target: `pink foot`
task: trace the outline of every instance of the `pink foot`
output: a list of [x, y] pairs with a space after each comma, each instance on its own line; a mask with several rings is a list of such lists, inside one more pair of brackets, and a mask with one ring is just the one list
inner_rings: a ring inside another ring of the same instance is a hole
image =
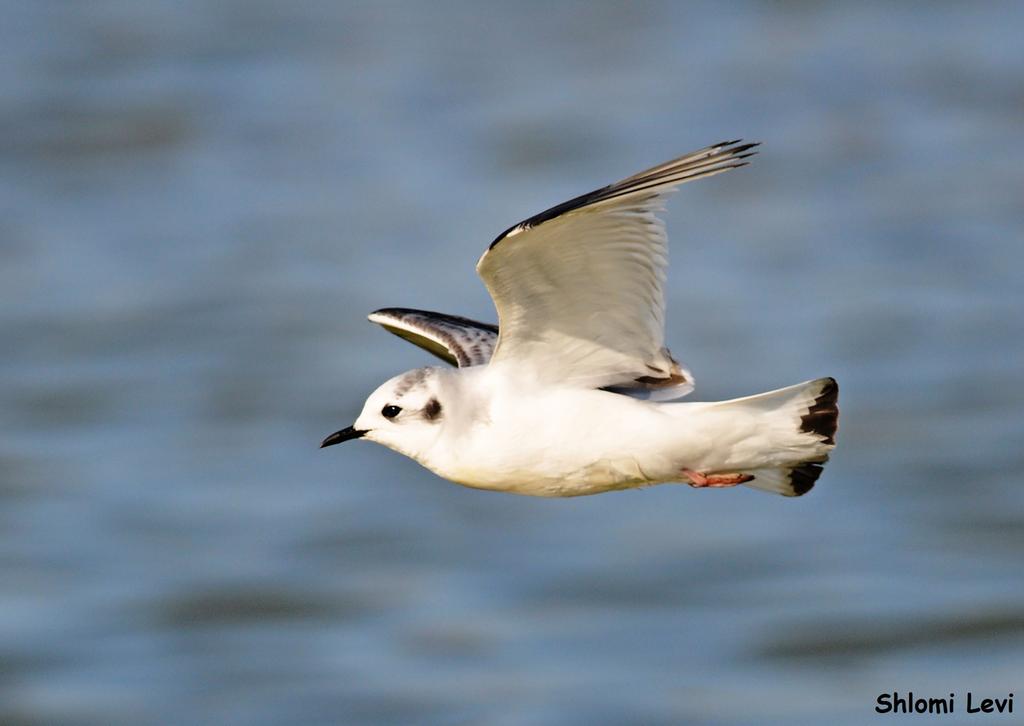
[[684, 469], [682, 473], [689, 479], [690, 486], [697, 488], [721, 488], [730, 487], [753, 480], [755, 476], [747, 474], [726, 474], [706, 475], [700, 472], [688, 469]]

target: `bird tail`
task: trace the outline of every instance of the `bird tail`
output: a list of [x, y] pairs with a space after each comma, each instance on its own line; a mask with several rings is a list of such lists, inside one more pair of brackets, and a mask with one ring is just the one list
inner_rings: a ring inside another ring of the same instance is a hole
[[758, 453], [747, 458], [739, 473], [752, 475], [753, 479], [744, 483], [751, 487], [788, 496], [800, 496], [812, 488], [823, 470], [823, 466], [835, 444], [835, 436], [838, 426], [838, 383], [832, 378], [823, 378], [757, 395], [713, 404], [713, 408], [727, 409], [731, 415], [744, 410], [754, 419], [757, 432], [750, 442]]

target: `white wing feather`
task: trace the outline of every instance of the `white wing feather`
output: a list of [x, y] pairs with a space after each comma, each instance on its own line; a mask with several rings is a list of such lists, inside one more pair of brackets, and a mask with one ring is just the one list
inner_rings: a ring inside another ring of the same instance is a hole
[[664, 282], [668, 259], [667, 236], [659, 217], [665, 195], [684, 182], [742, 166], [753, 145], [733, 141], [707, 147], [559, 205], [513, 227], [496, 238], [476, 266], [498, 310], [500, 335], [491, 359], [494, 363], [512, 362], [540, 379], [584, 387], [645, 388], [657, 399], [676, 398], [692, 390], [692, 379], [664, 347]]

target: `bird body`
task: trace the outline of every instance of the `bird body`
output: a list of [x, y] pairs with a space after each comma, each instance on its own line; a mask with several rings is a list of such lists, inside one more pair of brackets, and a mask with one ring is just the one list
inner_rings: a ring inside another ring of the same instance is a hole
[[678, 481], [707, 489], [741, 484], [790, 496], [802, 495], [814, 485], [833, 446], [838, 419], [836, 381], [824, 378], [749, 397], [719, 402], [678, 402], [694, 388], [693, 377], [664, 346], [664, 284], [668, 250], [664, 227], [658, 216], [665, 195], [684, 182], [744, 166], [754, 144], [724, 142], [684, 156], [556, 206], [504, 231], [489, 247], [476, 266], [498, 308], [498, 326], [450, 315], [402, 308], [379, 309], [369, 318], [458, 368], [422, 367], [388, 380], [369, 397], [356, 423], [324, 439], [322, 447], [363, 436], [412, 458], [440, 476], [468, 487], [547, 497], [576, 496]]
[[443, 478], [473, 488], [549, 497], [580, 496], [681, 480], [683, 470], [713, 473], [763, 471], [749, 483], [774, 491], [795, 461], [824, 459], [830, 446], [815, 432], [801, 429], [801, 418], [835, 382], [825, 378], [751, 398], [720, 402], [651, 402], [607, 391], [550, 386], [486, 366], [458, 369], [426, 368], [401, 375], [385, 386], [390, 400], [402, 402], [409, 394], [394, 396], [409, 375], [417, 379], [417, 393], [446, 402], [438, 421], [425, 430], [431, 435], [420, 443], [404, 431], [393, 437], [393, 428], [368, 427], [366, 437], [400, 451]]

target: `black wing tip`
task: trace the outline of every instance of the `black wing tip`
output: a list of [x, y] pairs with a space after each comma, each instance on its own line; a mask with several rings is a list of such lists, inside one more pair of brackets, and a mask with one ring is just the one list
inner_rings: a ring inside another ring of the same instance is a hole
[[837, 381], [832, 377], [822, 379], [821, 389], [807, 413], [801, 417], [800, 428], [802, 432], [816, 435], [822, 438], [823, 443], [831, 446], [835, 444], [835, 435], [838, 428], [838, 422], [839, 412], [837, 403], [839, 390]]
[[[527, 230], [570, 211], [586, 206], [594, 201], [602, 201], [607, 198], [606, 194], [624, 182], [608, 185], [566, 201], [514, 225], [508, 228], [496, 237], [490, 244], [487, 251], [491, 251], [501, 242], [516, 231]], [[742, 143], [742, 138], [717, 143], [705, 148], [715, 152], [699, 162], [706, 165], [703, 174], [694, 174], [692, 179], [709, 174], [745, 166], [750, 162], [730, 163], [735, 161], [745, 159], [758, 153], [750, 150], [760, 146], [760, 142]], [[635, 176], [623, 181], [631, 181], [635, 184], [644, 180]], [[719, 164], [723, 165], [719, 168], [711, 169]], [[696, 156], [702, 152], [692, 152]]]
[[729, 153], [735, 156], [741, 155], [747, 152], [750, 154], [756, 154], [757, 152], [752, 150], [759, 146], [759, 143], [748, 143], [729, 149]]
[[499, 327], [495, 324], [483, 322], [460, 316], [426, 310], [396, 307], [377, 309], [368, 315], [372, 316], [380, 314], [394, 317], [398, 320], [413, 315], [462, 327], [473, 327], [486, 330], [493, 333], [498, 333]]
[[792, 496], [802, 496], [812, 489], [823, 471], [823, 462], [809, 462], [797, 466], [791, 469], [789, 477], [792, 490]]
[[741, 144], [742, 146], [735, 149], [731, 149], [731, 151], [743, 150], [762, 145], [759, 141], [743, 143], [745, 141], [741, 138], [737, 138], [729, 141], [724, 141], [714, 144], [708, 148], [719, 150]]

